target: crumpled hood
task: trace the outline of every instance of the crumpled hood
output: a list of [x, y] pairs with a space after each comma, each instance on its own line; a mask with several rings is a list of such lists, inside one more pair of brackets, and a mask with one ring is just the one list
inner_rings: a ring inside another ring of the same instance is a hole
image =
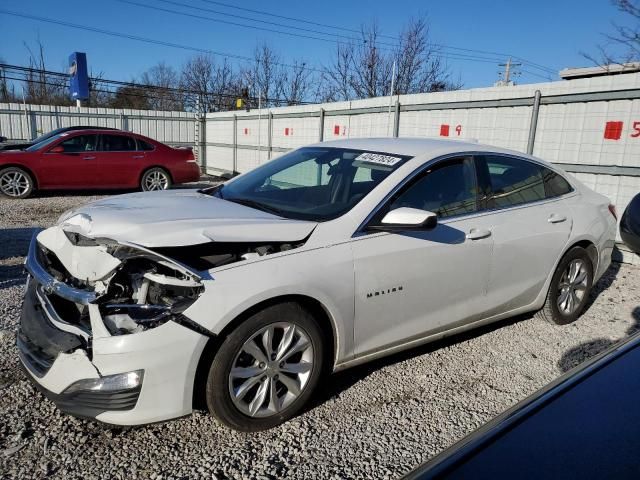
[[63, 215], [59, 222], [63, 227], [93, 238], [104, 237], [138, 244], [147, 247], [188, 246], [214, 241], [219, 242], [287, 242], [305, 239], [313, 230], [318, 223], [287, 219], [192, 190], [173, 190], [169, 191], [137, 193], [121, 195], [93, 202]]

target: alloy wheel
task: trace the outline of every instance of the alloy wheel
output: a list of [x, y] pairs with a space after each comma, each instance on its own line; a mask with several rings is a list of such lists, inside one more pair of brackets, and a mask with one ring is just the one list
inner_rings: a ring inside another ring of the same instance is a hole
[[558, 292], [557, 304], [560, 311], [565, 315], [570, 315], [578, 309], [582, 302], [587, 289], [588, 279], [588, 269], [583, 259], [574, 259], [569, 264], [565, 270], [560, 280]]
[[228, 377], [229, 390], [233, 404], [243, 413], [251, 417], [266, 417], [274, 415], [285, 409], [297, 399], [305, 388], [312, 372], [314, 355], [313, 346], [307, 333], [300, 327], [288, 322], [278, 322], [266, 326], [250, 337], [243, 345], [235, 359]]
[[4, 194], [11, 197], [19, 197], [27, 193], [30, 187], [30, 180], [25, 174], [19, 171], [12, 170], [2, 173], [0, 176], [0, 191]]
[[169, 180], [166, 174], [159, 170], [154, 170], [145, 175], [144, 182], [144, 190], [149, 191], [166, 190], [169, 185]]

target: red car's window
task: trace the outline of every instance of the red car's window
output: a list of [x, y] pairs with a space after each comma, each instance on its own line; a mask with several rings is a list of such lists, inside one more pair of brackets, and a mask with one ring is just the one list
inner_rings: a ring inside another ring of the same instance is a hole
[[102, 135], [102, 140], [101, 151], [110, 151], [114, 152], [121, 151], [136, 151], [136, 143], [134, 138], [122, 135]]

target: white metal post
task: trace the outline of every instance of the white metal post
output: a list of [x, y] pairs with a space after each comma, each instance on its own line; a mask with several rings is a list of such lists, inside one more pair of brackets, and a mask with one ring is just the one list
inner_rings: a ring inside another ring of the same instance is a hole
[[394, 60], [392, 71], [391, 88], [390, 87], [389, 100], [388, 112], [387, 127], [387, 136], [389, 136], [390, 123], [391, 115], [391, 111], [395, 80], [396, 70], [396, 61]]

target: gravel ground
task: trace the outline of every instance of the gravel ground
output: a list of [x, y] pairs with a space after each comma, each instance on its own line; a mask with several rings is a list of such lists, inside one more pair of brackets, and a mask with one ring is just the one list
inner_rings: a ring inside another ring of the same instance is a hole
[[53, 195], [22, 201], [0, 200], [0, 419], [0, 478], [156, 478], [398, 478], [570, 368], [640, 328], [640, 289], [637, 266], [615, 264], [594, 289], [590, 307], [577, 323], [559, 328], [528, 316], [516, 318], [334, 375], [321, 387], [314, 404], [305, 413], [282, 426], [259, 434], [243, 434], [224, 429], [204, 411], [197, 411], [191, 416], [161, 424], [129, 429], [109, 428], [63, 415], [25, 380], [19, 368], [14, 345], [24, 278], [21, 265], [33, 228], [49, 226], [63, 211], [101, 196], [87, 195], [68, 196]]

